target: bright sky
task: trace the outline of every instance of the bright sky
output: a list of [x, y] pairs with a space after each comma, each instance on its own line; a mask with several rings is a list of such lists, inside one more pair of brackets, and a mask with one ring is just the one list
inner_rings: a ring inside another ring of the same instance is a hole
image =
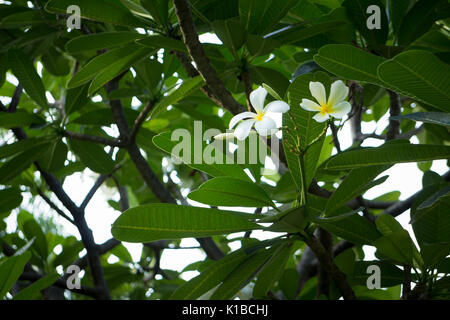
[[[400, 200], [404, 200], [421, 189], [422, 172], [418, 169], [416, 163], [398, 164], [380, 175], [390, 175], [384, 183], [373, 188], [365, 194], [365, 198], [372, 199], [387, 192], [397, 190], [401, 192]], [[117, 192], [103, 187], [95, 195], [86, 209], [86, 215], [87, 223], [93, 231], [95, 242], [101, 243], [111, 238], [111, 225], [120, 214], [109, 206], [105, 200], [111, 199], [118, 200]], [[164, 250], [161, 260], [161, 268], [180, 271], [189, 264], [204, 258], [204, 254], [198, 249], [189, 249], [177, 250], [170, 249]], [[64, 184], [64, 188], [76, 203], [80, 204], [96, 179], [97, 174], [88, 170], [80, 174], [76, 173], [66, 179]], [[373, 120], [371, 123], [362, 122], [362, 133], [372, 133], [376, 128], [376, 133], [381, 134], [388, 123], [388, 118], [386, 114], [378, 123], [378, 128]], [[352, 141], [351, 136], [350, 125], [346, 122], [339, 132], [339, 138], [342, 149], [349, 147]], [[51, 214], [54, 218], [55, 223], [63, 225], [67, 235], [74, 235], [79, 238], [79, 234], [75, 227], [49, 210], [46, 214]], [[128, 248], [134, 260], [139, 260], [142, 244], [123, 244]], [[448, 170], [445, 160], [433, 161], [432, 170], [442, 175]], [[396, 219], [413, 235], [409, 222], [409, 210]], [[16, 227], [16, 214], [11, 214], [7, 220], [8, 232], [13, 232]], [[220, 43], [216, 36], [211, 34], [205, 34], [200, 36], [202, 42]], [[274, 233], [255, 231], [251, 235], [261, 239], [273, 237]], [[365, 246], [366, 260], [374, 259], [375, 248]], [[199, 246], [195, 239], [185, 239], [181, 242], [181, 246]], [[377, 146], [383, 142], [373, 139], [367, 139], [363, 146]], [[194, 276], [197, 272], [189, 272], [182, 275], [186, 280]], [[229, 245], [234, 249], [239, 248], [239, 242], [235, 241]], [[17, 80], [12, 77], [8, 77], [9, 81], [16, 84]], [[248, 208], [235, 208], [235, 209], [249, 212]], [[418, 139], [412, 138], [411, 143], [418, 143]], [[1, 99], [5, 103], [9, 103], [8, 99]], [[231, 238], [239, 235], [235, 234]]]

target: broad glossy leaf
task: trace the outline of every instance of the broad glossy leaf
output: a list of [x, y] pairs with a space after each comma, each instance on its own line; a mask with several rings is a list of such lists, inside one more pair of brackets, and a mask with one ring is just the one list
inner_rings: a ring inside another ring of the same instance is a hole
[[165, 239], [176, 239], [190, 237], [205, 237], [213, 235], [218, 235], [251, 230], [260, 228], [258, 225], [251, 222], [244, 216], [235, 212], [170, 204], [151, 204], [135, 207], [124, 212], [112, 225], [112, 233], [115, 238], [122, 241], [131, 242], [146, 242]]
[[237, 267], [251, 255], [254, 254], [254, 250], [247, 251], [250, 248], [241, 248], [227, 255], [223, 258], [215, 262], [196, 277], [187, 282], [178, 288], [170, 297], [171, 300], [189, 300], [196, 299], [218, 285]]
[[369, 187], [373, 187], [372, 180], [382, 172], [388, 169], [389, 166], [373, 166], [366, 168], [360, 168], [351, 170], [350, 172], [333, 193], [327, 202], [326, 211], [326, 215], [328, 216], [332, 214], [334, 210], [346, 204], [347, 202], [366, 191]]
[[419, 255], [415, 246], [407, 231], [391, 216], [386, 214], [382, 214], [375, 221], [377, 229], [381, 232], [382, 236], [374, 242], [374, 244], [380, 252], [396, 261], [409, 265], [413, 265], [413, 260]]
[[439, 10], [443, 10], [443, 7], [447, 1], [439, 0], [419, 0], [407, 13], [405, 17], [402, 20], [398, 35], [398, 41], [399, 45], [407, 45], [428, 31], [434, 23], [439, 17]]
[[264, 34], [270, 31], [276, 24], [297, 2], [296, 0], [287, 0], [283, 1], [273, 0], [239, 0], [239, 15], [243, 24], [249, 33], [256, 34]]
[[48, 108], [47, 100], [45, 94], [45, 90], [42, 81], [34, 67], [30, 59], [21, 51], [17, 49], [12, 49], [8, 51], [8, 61], [14, 74], [15, 75], [26, 92], [40, 107], [44, 108]]
[[22, 230], [26, 237], [30, 242], [34, 237], [34, 241], [31, 247], [35, 250], [40, 257], [45, 261], [48, 255], [48, 245], [46, 237], [41, 228], [39, 224], [32, 218], [24, 221], [22, 226]]
[[27, 169], [32, 163], [40, 158], [48, 149], [50, 145], [48, 144], [44, 144], [33, 147], [23, 152], [18, 154], [7, 161], [0, 166], [0, 184], [5, 184]]
[[379, 78], [400, 93], [404, 94], [427, 104], [429, 104], [446, 112], [450, 112], [450, 94], [448, 89], [450, 86], [450, 66], [444, 63], [440, 60], [431, 52], [416, 50], [409, 50], [394, 57], [394, 58], [383, 63], [378, 68], [378, 74]]
[[292, 249], [292, 243], [288, 243], [281, 245], [278, 249], [262, 268], [258, 275], [257, 280], [253, 289], [253, 296], [257, 298], [260, 297], [265, 297], [270, 289], [281, 276], [285, 268], [287, 262], [291, 255]]
[[121, 31], [111, 32], [96, 33], [87, 35], [83, 35], [75, 38], [67, 42], [65, 48], [69, 53], [74, 54], [81, 53], [85, 51], [105, 49], [108, 49], [124, 45], [139, 39], [146, 37], [146, 36], [135, 32]]
[[207, 204], [214, 206], [230, 206], [253, 207], [261, 207], [270, 206], [275, 207], [275, 205], [263, 189], [253, 182], [244, 181], [240, 179], [228, 177], [216, 177], [205, 182], [196, 190], [193, 191], [187, 196], [192, 200]]
[[232, 299], [234, 295], [254, 277], [275, 251], [277, 247], [272, 247], [272, 248], [260, 250], [251, 256], [245, 261], [231, 272], [223, 282], [214, 292], [210, 299], [213, 300], [221, 300]]
[[31, 252], [26, 252], [22, 254], [10, 257], [0, 263], [0, 298], [3, 298], [16, 282], [19, 278], [23, 271], [25, 265], [31, 257]]
[[371, 244], [375, 241], [380, 238], [381, 234], [377, 230], [373, 224], [366, 219], [354, 212], [350, 212], [350, 213], [342, 215], [326, 218], [313, 217], [312, 221], [333, 234], [356, 244]]
[[29, 126], [32, 124], [36, 124], [41, 125], [45, 123], [45, 120], [41, 117], [39, 115], [21, 111], [20, 112], [10, 113], [4, 112], [0, 113], [0, 127], [5, 128], [24, 127]]
[[129, 54], [117, 60], [106, 68], [103, 69], [94, 79], [90, 85], [88, 90], [88, 94], [91, 95], [101, 88], [105, 84], [123, 72], [128, 69], [134, 64], [154, 53], [154, 50], [147, 48], [137, 48], [133, 50], [132, 46], [127, 46], [127, 50], [132, 50]]
[[70, 147], [73, 152], [80, 157], [80, 160], [90, 169], [95, 172], [102, 173], [111, 173], [114, 167], [114, 162], [108, 154], [104, 151], [103, 147], [97, 144], [90, 142], [72, 139], [68, 139]]
[[378, 78], [377, 69], [380, 64], [386, 60], [381, 57], [362, 50], [353, 46], [338, 44], [329, 44], [320, 48], [318, 52], [314, 57], [314, 61], [326, 70], [339, 76], [345, 79], [362, 81], [384, 86], [383, 82]]
[[132, 44], [123, 48], [119, 48], [111, 50], [96, 57], [90, 61], [78, 72], [73, 76], [67, 85], [68, 88], [74, 88], [82, 85], [94, 78], [106, 69], [117, 63], [118, 64], [124, 63], [127, 58], [134, 58], [136, 53], [137, 52], [141, 53], [142, 47], [136, 44]]
[[450, 146], [434, 145], [428, 145], [408, 144], [387, 144], [374, 148], [360, 148], [341, 153], [331, 158], [323, 164], [324, 169], [339, 170], [380, 165], [385, 165], [397, 163], [417, 162], [430, 160], [445, 159], [450, 158]]
[[1, 190], [0, 191], [0, 213], [8, 212], [17, 207], [22, 203], [23, 198], [21, 194], [20, 190], [13, 188], [9, 188]]
[[33, 300], [38, 299], [41, 294], [41, 291], [51, 286], [60, 276], [59, 274], [55, 272], [42, 277], [27, 287], [23, 289], [17, 294], [13, 298], [13, 300]]
[[391, 119], [396, 119], [400, 120], [405, 119], [421, 122], [436, 124], [447, 126], [450, 126], [450, 115], [449, 113], [439, 112], [415, 112], [417, 113], [412, 113], [404, 115], [399, 116], [391, 117]]

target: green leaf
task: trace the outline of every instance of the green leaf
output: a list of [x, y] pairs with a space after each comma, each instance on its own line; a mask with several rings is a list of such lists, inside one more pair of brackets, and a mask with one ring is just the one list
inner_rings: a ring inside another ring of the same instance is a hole
[[[296, 149], [305, 150], [307, 146], [323, 132], [326, 127], [326, 123], [318, 123], [313, 119], [314, 113], [306, 111], [300, 107], [301, 99], [306, 98], [313, 99], [309, 89], [309, 81], [319, 81], [323, 83], [326, 89], [330, 87], [330, 80], [328, 76], [322, 72], [318, 72], [314, 74], [306, 74], [298, 76], [290, 85], [287, 92], [288, 102], [290, 106], [290, 110], [283, 115], [283, 123], [288, 129], [284, 130], [283, 139], [283, 144], [290, 172], [299, 191], [302, 190], [300, 159]], [[306, 181], [306, 185], [309, 185], [315, 173], [323, 142], [321, 138], [319, 141], [310, 146], [303, 160], [305, 168]]]
[[23, 289], [17, 294], [13, 297], [13, 300], [34, 300], [40, 297], [40, 291], [41, 291], [51, 286], [60, 276], [59, 274], [55, 272], [44, 276], [27, 287]]
[[400, 93], [404, 94], [425, 103], [436, 107], [443, 111], [450, 112], [450, 94], [448, 90], [450, 86], [450, 66], [444, 63], [433, 54], [426, 51], [414, 50], [410, 50], [400, 54], [378, 66], [378, 74], [379, 78]]
[[88, 90], [88, 95], [91, 95], [101, 88], [105, 84], [123, 72], [131, 67], [132, 65], [154, 53], [154, 50], [147, 48], [137, 48], [134, 51], [131, 45], [126, 47], [131, 53], [117, 60], [99, 73], [92, 82]]
[[143, 7], [147, 9], [150, 13], [152, 17], [157, 23], [165, 28], [168, 26], [168, 15], [169, 7], [168, 9], [169, 0], [142, 0], [140, 1]]
[[75, 242], [69, 245], [64, 245], [63, 250], [55, 259], [52, 264], [55, 267], [62, 265], [64, 268], [75, 261], [79, 256], [79, 254], [84, 248], [83, 243], [80, 241], [75, 241]]
[[46, 70], [51, 74], [55, 76], [64, 76], [69, 74], [71, 70], [70, 61], [60, 52], [55, 49], [55, 47], [50, 47], [48, 51], [43, 55], [42, 54], [41, 60]]
[[450, 147], [441, 145], [422, 145], [402, 143], [400, 144], [385, 144], [379, 147], [373, 148], [360, 148], [341, 153], [331, 158], [323, 164], [323, 168], [334, 170], [340, 170], [372, 166], [398, 163], [417, 162], [430, 160], [445, 159], [450, 158]]
[[279, 71], [269, 68], [258, 66], [252, 66], [250, 69], [250, 74], [255, 83], [260, 84], [265, 83], [270, 84], [271, 88], [275, 90], [277, 94], [283, 97], [286, 91], [290, 84], [289, 80], [281, 73]]
[[382, 235], [377, 230], [373, 224], [363, 217], [354, 212], [327, 218], [312, 217], [312, 221], [333, 234], [356, 244], [371, 244], [378, 239]]
[[445, 4], [446, 1], [440, 0], [421, 0], [416, 2], [403, 19], [399, 30], [398, 37], [398, 41], [399, 45], [407, 45], [411, 43], [429, 30], [434, 23], [438, 18], [438, 12], [441, 5]]
[[326, 210], [326, 216], [330, 216], [335, 210], [344, 205], [349, 201], [374, 186], [372, 182], [374, 178], [378, 176], [382, 172], [388, 169], [389, 166], [372, 166], [372, 167], [352, 169], [336, 190], [327, 201]]
[[[189, 138], [193, 141], [188, 141], [190, 147], [183, 149], [183, 159], [185, 164], [193, 168], [204, 172], [214, 177], [227, 176], [237, 178], [245, 181], [249, 181], [249, 177], [238, 164], [226, 164], [226, 161], [222, 161], [222, 164], [216, 163], [206, 164], [203, 160], [202, 154], [195, 151], [195, 139], [192, 139], [193, 135], [189, 134]], [[172, 140], [172, 136], [170, 132], [164, 132], [153, 137], [153, 143], [162, 150], [170, 154], [175, 158], [179, 158], [174, 153], [174, 149], [178, 142], [176, 139]], [[183, 143], [183, 141], [179, 143]]]
[[133, 242], [146, 242], [165, 239], [176, 239], [190, 237], [205, 237], [213, 235], [218, 235], [251, 230], [261, 228], [256, 224], [252, 223], [239, 213], [214, 209], [192, 207], [180, 205], [168, 204], [152, 204], [135, 207], [124, 212], [114, 223], [112, 227], [112, 233], [115, 238], [122, 241]]
[[288, 28], [287, 29], [277, 33], [275, 33], [266, 39], [276, 40], [284, 45], [297, 45], [302, 46], [302, 41], [306, 40], [330, 31], [334, 30], [338, 27], [345, 25], [346, 21], [339, 20], [333, 19], [333, 20], [321, 22], [316, 23], [310, 26], [306, 26], [306, 27], [302, 24]]
[[248, 50], [252, 57], [254, 57], [264, 55], [271, 53], [274, 49], [278, 48], [281, 44], [280, 42], [270, 38], [265, 38], [261, 36], [254, 35], [249, 34], [247, 37], [246, 42], [246, 46]]
[[281, 245], [278, 249], [268, 261], [261, 270], [258, 275], [257, 280], [253, 289], [253, 297], [258, 298], [265, 297], [271, 288], [279, 278], [280, 278], [291, 255], [292, 247], [292, 243], [288, 243]]
[[50, 143], [48, 150], [42, 157], [39, 161], [39, 164], [44, 171], [49, 172], [54, 172], [59, 170], [63, 168], [66, 160], [67, 156], [68, 149], [65, 143], [58, 139]]
[[45, 94], [45, 89], [41, 79], [35, 69], [32, 63], [28, 57], [21, 51], [17, 49], [10, 49], [8, 52], [8, 61], [11, 67], [12, 71], [17, 78], [27, 94], [31, 98], [41, 107], [48, 108], [47, 100]]
[[395, 34], [398, 34], [402, 21], [408, 10], [411, 2], [412, 1], [409, 0], [405, 1], [389, 1], [389, 19], [392, 25]]
[[24, 127], [29, 126], [32, 124], [44, 124], [45, 120], [38, 115], [22, 111], [18, 111], [20, 112], [10, 113], [4, 112], [0, 113], [0, 128], [7, 128]]
[[416, 256], [415, 251], [417, 250], [408, 233], [392, 216], [385, 214], [378, 216], [375, 222], [377, 228], [383, 236], [374, 242], [374, 244], [380, 252], [398, 262], [413, 266], [413, 261]]
[[3, 298], [13, 286], [19, 278], [23, 271], [25, 265], [31, 257], [31, 252], [25, 252], [24, 254], [12, 256], [0, 263], [0, 298]]
[[407, 119], [415, 121], [435, 124], [447, 126], [450, 126], [450, 116], [448, 113], [440, 112], [415, 112], [417, 113], [412, 113], [404, 115], [398, 116], [390, 117], [390, 119], [396, 119], [398, 120]]
[[17, 207], [22, 203], [23, 198], [21, 194], [20, 190], [13, 188], [9, 188], [1, 190], [0, 191], [0, 213], [8, 212]]
[[203, 86], [204, 82], [200, 75], [183, 81], [183, 83], [177, 88], [172, 90], [157, 103], [153, 109], [151, 115], [154, 115], [163, 110], [169, 106], [174, 104], [182, 99], [186, 97], [193, 92]]
[[87, 35], [83, 35], [75, 38], [68, 41], [65, 47], [69, 53], [74, 54], [81, 53], [87, 51], [91, 51], [103, 49], [108, 49], [124, 45], [139, 39], [145, 38], [147, 36], [135, 32], [123, 31], [119, 31], [117, 32], [108, 32], [96, 33]]
[[246, 39], [246, 31], [244, 27], [239, 20], [230, 19], [232, 20], [218, 20], [213, 22], [212, 25], [213, 30], [220, 39], [225, 46], [230, 49], [231, 52], [237, 57], [237, 52], [241, 47], [244, 43]]
[[1, 165], [0, 169], [0, 184], [5, 184], [27, 169], [32, 163], [38, 159], [48, 151], [49, 144], [44, 144], [33, 147], [23, 152], [18, 154], [10, 159], [6, 162]]
[[141, 45], [157, 49], [162, 48], [170, 50], [174, 50], [187, 53], [188, 52], [183, 42], [172, 38], [166, 37], [159, 35], [152, 35], [142, 39], [136, 41], [136, 42]]
[[450, 218], [448, 214], [448, 210], [450, 202], [450, 186], [448, 185], [442, 188], [438, 188], [439, 184], [424, 189], [423, 194], [426, 199], [418, 198], [411, 210], [411, 223], [418, 241], [421, 247], [423, 243], [429, 244], [450, 242]]
[[89, 86], [90, 85], [86, 84], [85, 85], [70, 89], [67, 90], [66, 94], [65, 107], [65, 111], [67, 115], [77, 111], [83, 107], [89, 102], [88, 91]]
[[239, 0], [239, 16], [245, 28], [249, 33], [256, 34], [261, 34], [263, 35], [272, 30], [272, 29], [282, 17], [283, 18], [286, 14], [297, 2], [296, 0], [287, 0], [283, 1], [273, 0]]
[[229, 274], [252, 254], [254, 252], [248, 252], [242, 248], [227, 255], [221, 259], [215, 262], [196, 277], [185, 283], [176, 290], [170, 297], [171, 300], [190, 300], [199, 298], [199, 297], [215, 287], [224, 280]]
[[223, 300], [232, 299], [235, 294], [250, 281], [261, 268], [267, 261], [275, 251], [276, 247], [272, 247], [272, 248], [261, 250], [257, 252], [251, 256], [239, 266], [234, 269], [227, 277], [223, 282], [214, 292], [210, 299], [213, 300]]
[[[91, 111], [85, 112], [81, 115], [71, 121], [73, 123], [85, 125], [104, 126], [108, 126], [114, 123], [113, 115], [110, 109], [106, 108], [96, 109]], [[131, 126], [139, 114], [139, 112], [135, 110], [128, 108], [124, 108], [124, 112], [127, 123]]]
[[39, 224], [33, 219], [25, 219], [27, 220], [23, 223], [22, 230], [26, 237], [30, 242], [34, 237], [34, 241], [31, 247], [35, 250], [40, 257], [45, 261], [48, 255], [48, 245], [47, 240]]
[[385, 84], [378, 78], [377, 69], [380, 64], [386, 60], [379, 56], [369, 53], [350, 45], [334, 44], [329, 44], [320, 48], [318, 52], [314, 57], [314, 61], [326, 70], [339, 76], [345, 79], [352, 80], [362, 81], [384, 86]]
[[193, 191], [188, 195], [189, 199], [213, 206], [229, 206], [252, 207], [261, 207], [270, 206], [275, 207], [275, 205], [263, 189], [253, 182], [244, 181], [240, 179], [229, 177], [218, 177], [209, 180], [202, 184], [198, 189]]
[[[384, 44], [387, 39], [389, 29], [388, 24], [385, 8], [379, 0], [345, 0], [342, 4], [347, 10], [348, 14], [355, 26], [368, 43], [372, 45]], [[380, 10], [379, 14], [381, 15], [380, 19], [380, 23], [381, 29], [376, 29], [370, 30], [367, 26], [367, 20], [375, 13], [366, 13], [367, 8], [372, 5], [376, 5]]]
[[101, 146], [92, 142], [83, 141], [72, 139], [68, 139], [71, 150], [77, 155], [79, 156], [81, 161], [90, 169], [95, 172], [102, 173], [110, 173], [114, 169], [115, 163], [111, 158], [104, 150]]
[[24, 140], [20, 140], [16, 142], [9, 144], [5, 144], [1, 146], [0, 147], [0, 159], [5, 159], [27, 150], [38, 145], [46, 144], [50, 142], [54, 138], [49, 139], [48, 137], [42, 137], [42, 136], [38, 138], [29, 138]]
[[[90, 61], [78, 72], [70, 80], [66, 86], [70, 89], [80, 86], [88, 82], [104, 71], [108, 69], [113, 65], [115, 65], [114, 72], [117, 72], [117, 68], [121, 69], [126, 68], [123, 66], [129, 62], [133, 63], [134, 59], [141, 54], [144, 54], [142, 47], [136, 44], [130, 44], [128, 47], [114, 49], [109, 51], [96, 57]], [[105, 74], [109, 76], [109, 73]]]
[[[130, 11], [122, 4], [120, 0], [98, 0], [94, 1], [88, 0], [78, 0], [76, 4], [80, 7], [80, 14], [82, 18], [102, 22], [135, 27], [141, 27], [145, 26], [142, 22], [132, 15]], [[63, 14], [67, 14], [67, 8], [75, 3], [71, 0], [51, 0], [45, 5], [45, 9], [49, 12]]]

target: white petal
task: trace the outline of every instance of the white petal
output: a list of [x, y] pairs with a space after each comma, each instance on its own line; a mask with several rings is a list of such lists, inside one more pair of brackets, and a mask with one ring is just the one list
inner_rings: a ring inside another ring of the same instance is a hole
[[215, 140], [224, 140], [231, 139], [235, 137], [233, 132], [228, 132], [226, 133], [222, 133], [215, 136], [214, 137]]
[[326, 97], [326, 93], [325, 88], [321, 82], [312, 82], [312, 80], [309, 84], [310, 91], [313, 97], [318, 101], [320, 105], [322, 105], [326, 104], [327, 100]]
[[271, 135], [276, 131], [277, 127], [275, 121], [271, 118], [267, 116], [265, 116], [261, 121], [257, 121], [255, 124], [255, 128], [260, 135], [263, 136]]
[[338, 105], [333, 106], [333, 112], [330, 112], [330, 115], [336, 118], [341, 118], [345, 115], [349, 113], [351, 109], [351, 105], [350, 103], [346, 101], [343, 101], [337, 104]]
[[349, 90], [349, 88], [345, 85], [343, 81], [339, 80], [338, 80], [334, 82], [333, 82], [331, 86], [330, 93], [328, 101], [328, 105], [331, 106], [337, 104], [342, 101], [347, 97]]
[[267, 104], [264, 109], [264, 113], [269, 112], [273, 112], [284, 113], [288, 111], [289, 111], [290, 107], [289, 106], [286, 102], [279, 100], [275, 100], [277, 101], [273, 101]]
[[251, 112], [243, 112], [234, 116], [230, 121], [229, 125], [229, 129], [231, 129], [240, 121], [246, 118], [253, 118], [257, 116], [255, 113]]
[[321, 109], [321, 107], [315, 102], [311, 100], [307, 99], [302, 99], [302, 101], [300, 104], [300, 106], [304, 109], [308, 111], [320, 111]]
[[250, 97], [249, 98], [252, 105], [254, 109], [258, 112], [263, 112], [265, 98], [266, 98], [267, 93], [266, 89], [260, 86], [255, 90], [250, 93]]
[[313, 119], [320, 123], [325, 121], [329, 119], [329, 115], [327, 113], [323, 114], [321, 113], [317, 113], [314, 117], [313, 115]]
[[249, 134], [252, 127], [256, 120], [252, 119], [248, 119], [250, 120], [245, 120], [240, 123], [236, 128], [234, 132], [234, 136], [239, 140], [243, 140], [246, 139]]

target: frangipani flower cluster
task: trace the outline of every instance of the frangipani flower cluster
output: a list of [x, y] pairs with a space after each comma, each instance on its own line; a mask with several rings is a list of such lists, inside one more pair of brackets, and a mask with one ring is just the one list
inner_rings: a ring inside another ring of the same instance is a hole
[[[239, 140], [243, 140], [247, 138], [253, 126], [254, 126], [256, 131], [262, 136], [268, 136], [274, 134], [277, 130], [277, 126], [275, 122], [268, 113], [285, 113], [290, 109], [288, 104], [286, 102], [279, 100], [273, 101], [264, 106], [264, 104], [268, 91], [262, 87], [258, 87], [257, 89], [251, 92], [249, 98], [252, 106], [256, 112], [243, 112], [233, 117], [229, 124], [229, 129], [231, 130], [235, 127], [234, 131], [232, 135]], [[216, 139], [224, 139], [231, 136], [231, 133], [226, 133], [215, 136]]]
[[344, 101], [348, 95], [349, 89], [340, 79], [332, 83], [328, 99], [327, 100], [325, 88], [321, 82], [310, 82], [309, 87], [311, 94], [316, 100], [317, 102], [307, 99], [303, 99], [299, 106], [308, 111], [318, 111], [318, 113], [312, 118], [318, 122], [323, 122], [329, 119], [331, 116], [335, 118], [341, 118], [351, 110], [350, 102]]
[[[279, 100], [273, 101], [264, 106], [265, 99], [267, 95], [267, 90], [260, 86], [250, 94], [250, 101], [253, 107], [256, 112], [243, 112], [233, 117], [229, 124], [229, 130], [235, 128], [233, 132], [223, 133], [215, 136], [214, 139], [226, 139], [235, 137], [239, 140], [243, 140], [247, 138], [253, 126], [257, 133], [263, 136], [268, 136], [273, 134], [278, 130], [275, 121], [267, 114], [273, 112], [284, 113], [289, 111], [290, 107], [286, 102]], [[320, 82], [310, 82], [309, 87], [311, 94], [316, 100], [302, 99], [300, 106], [305, 110], [319, 112], [312, 118], [318, 122], [323, 122], [333, 117], [339, 119], [351, 111], [351, 104], [345, 100], [350, 89], [340, 80], [333, 82], [330, 89], [330, 93], [327, 100], [325, 86]]]

